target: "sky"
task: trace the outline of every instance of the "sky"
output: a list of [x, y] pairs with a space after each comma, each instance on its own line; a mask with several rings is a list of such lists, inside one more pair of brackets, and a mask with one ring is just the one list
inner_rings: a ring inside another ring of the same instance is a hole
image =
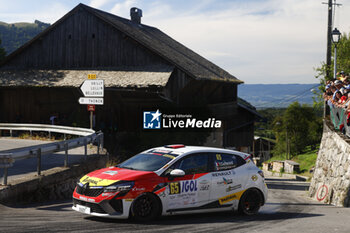
[[[316, 83], [320, 82], [315, 77], [315, 70], [326, 58], [327, 18], [327, 5], [321, 3], [328, 0], [170, 0], [51, 0], [0, 0], [0, 21], [9, 23], [20, 22], [34, 22], [35, 19], [52, 24], [81, 2], [92, 7], [130, 19], [130, 7], [139, 7], [143, 12], [142, 23], [158, 28], [176, 40], [227, 71], [247, 84], [259, 84]], [[343, 33], [350, 33], [350, 0], [337, 0], [343, 5], [337, 8], [333, 24]]]

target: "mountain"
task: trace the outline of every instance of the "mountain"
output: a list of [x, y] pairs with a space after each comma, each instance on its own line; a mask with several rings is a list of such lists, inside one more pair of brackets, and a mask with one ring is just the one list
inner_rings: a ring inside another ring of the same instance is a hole
[[10, 24], [3, 22], [0, 21], [0, 33], [1, 45], [5, 50], [7, 54], [7, 55], [11, 53], [12, 52], [31, 39], [39, 33], [44, 30], [51, 25], [40, 21], [36, 20], [35, 21], [34, 23], [16, 23]]
[[302, 104], [307, 104], [312, 105], [313, 101], [312, 97], [314, 96], [312, 90], [317, 90], [319, 85], [320, 84], [243, 84], [238, 86], [238, 96], [243, 99], [247, 101], [258, 109], [265, 108], [275, 107], [276, 108], [285, 108], [289, 106], [293, 102], [297, 101]]

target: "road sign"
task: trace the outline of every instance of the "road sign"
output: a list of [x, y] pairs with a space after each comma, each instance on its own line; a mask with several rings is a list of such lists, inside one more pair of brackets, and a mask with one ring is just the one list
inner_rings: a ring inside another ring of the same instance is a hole
[[104, 99], [102, 98], [93, 98], [81, 97], [79, 98], [79, 102], [80, 104], [95, 105], [103, 105], [104, 103]]
[[80, 87], [80, 88], [82, 92], [85, 97], [103, 97], [104, 95], [104, 80], [98, 80], [88, 79], [90, 80], [85, 80], [81, 86]]
[[91, 104], [87, 105], [87, 110], [89, 111], [93, 111], [91, 112], [95, 111], [95, 105], [89, 105]]
[[88, 74], [88, 79], [96, 79], [96, 74]]

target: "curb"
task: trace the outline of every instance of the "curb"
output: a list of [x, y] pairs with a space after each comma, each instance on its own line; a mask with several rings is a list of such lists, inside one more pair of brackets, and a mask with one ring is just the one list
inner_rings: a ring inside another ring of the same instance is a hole
[[310, 178], [309, 177], [298, 175], [292, 174], [288, 174], [284, 173], [274, 172], [263, 170], [264, 174], [268, 176], [279, 177], [287, 178], [296, 180], [297, 181], [306, 181]]

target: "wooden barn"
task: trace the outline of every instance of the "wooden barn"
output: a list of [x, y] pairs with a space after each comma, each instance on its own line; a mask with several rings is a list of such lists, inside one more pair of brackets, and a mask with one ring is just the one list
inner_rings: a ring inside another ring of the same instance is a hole
[[[182, 132], [177, 131], [170, 133], [162, 130], [162, 134], [153, 130], [147, 131], [142, 129], [142, 113], [147, 110], [166, 109], [173, 112], [180, 111], [184, 112], [199, 109], [222, 121], [222, 128], [208, 132], [196, 132], [206, 138], [201, 143], [223, 147], [246, 148], [252, 147], [255, 112], [237, 103], [237, 85], [243, 82], [173, 39], [158, 29], [141, 23], [142, 10], [135, 8], [130, 9], [131, 20], [130, 20], [80, 4], [44, 31], [8, 56], [0, 66], [0, 122], [48, 123], [51, 116], [57, 116], [57, 124], [89, 127], [89, 115], [85, 105], [79, 105], [78, 100], [82, 95], [78, 89], [89, 74], [96, 74], [97, 78], [104, 80], [105, 87], [104, 106], [96, 106], [95, 129], [100, 129], [110, 136], [111, 144], [115, 144], [114, 140], [118, 139], [120, 144], [125, 142], [118, 136], [136, 132], [146, 137], [127, 136], [135, 141], [148, 138], [152, 135], [170, 135], [165, 142], [170, 143], [187, 142], [188, 137], [174, 137]], [[141, 145], [151, 144], [141, 141]]]

